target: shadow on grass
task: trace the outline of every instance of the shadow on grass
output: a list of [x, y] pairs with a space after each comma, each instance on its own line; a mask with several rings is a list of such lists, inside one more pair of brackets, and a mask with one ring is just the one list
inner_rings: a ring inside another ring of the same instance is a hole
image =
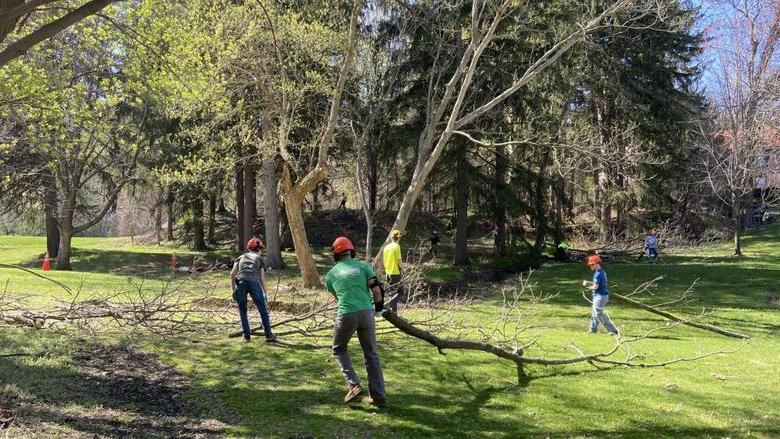
[[[188, 399], [207, 392], [194, 388], [181, 373], [158, 362], [153, 356], [130, 349], [123, 345], [101, 345], [86, 341], [75, 341], [74, 352], [68, 352], [60, 346], [50, 345], [49, 360], [30, 361], [28, 357], [0, 358], [0, 409], [14, 413], [16, 420], [8, 434], [15, 435], [71, 436], [69, 430], [92, 436], [168, 438], [166, 437], [221, 437], [227, 425], [237, 423], [235, 416], [226, 411], [205, 414], [200, 412]], [[0, 333], [0, 345], [11, 347], [24, 348], [19, 341]], [[50, 365], [52, 359], [61, 360], [64, 364]], [[62, 342], [51, 340], [55, 345]]]

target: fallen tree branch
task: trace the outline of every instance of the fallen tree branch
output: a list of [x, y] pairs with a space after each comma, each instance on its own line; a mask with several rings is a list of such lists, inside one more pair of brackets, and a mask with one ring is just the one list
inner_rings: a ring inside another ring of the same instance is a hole
[[750, 339], [750, 336], [718, 327], [713, 325], [686, 320], [668, 312], [657, 309], [657, 308], [629, 298], [617, 293], [610, 293], [610, 295], [616, 299], [663, 317], [669, 320], [700, 329], [706, 330], [733, 338]]
[[29, 269], [16, 265], [0, 263], [0, 267], [5, 268], [17, 269], [26, 272], [35, 276], [53, 283], [59, 286], [69, 293], [72, 293], [72, 290], [68, 286], [63, 283], [48, 277]]

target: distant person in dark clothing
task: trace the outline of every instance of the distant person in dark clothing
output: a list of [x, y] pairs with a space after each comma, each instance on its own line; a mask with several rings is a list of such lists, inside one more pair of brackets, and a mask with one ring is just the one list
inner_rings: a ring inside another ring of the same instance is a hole
[[438, 246], [440, 242], [440, 238], [436, 231], [433, 231], [432, 235], [430, 238], [431, 247], [430, 249], [430, 253], [433, 258], [436, 258], [438, 254]]
[[343, 209], [346, 210], [346, 207], [347, 197], [345, 193], [342, 193], [342, 199], [340, 204], [339, 209]]
[[561, 262], [570, 262], [569, 254], [568, 249], [569, 251], [569, 245], [565, 242], [561, 242], [556, 248], [554, 254], [554, 260]]

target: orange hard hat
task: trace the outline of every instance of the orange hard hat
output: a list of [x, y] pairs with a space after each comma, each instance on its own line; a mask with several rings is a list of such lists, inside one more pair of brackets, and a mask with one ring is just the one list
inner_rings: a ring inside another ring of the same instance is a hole
[[334, 241], [332, 245], [332, 251], [334, 255], [337, 255], [349, 251], [354, 251], [355, 249], [352, 243], [347, 237], [341, 236]]
[[602, 261], [599, 255], [592, 255], [587, 257], [586, 262], [587, 265], [590, 266], [598, 264], [600, 264]]
[[265, 244], [264, 243], [261, 239], [257, 237], [252, 237], [248, 242], [246, 246], [247, 250], [252, 251], [257, 251], [265, 248]]

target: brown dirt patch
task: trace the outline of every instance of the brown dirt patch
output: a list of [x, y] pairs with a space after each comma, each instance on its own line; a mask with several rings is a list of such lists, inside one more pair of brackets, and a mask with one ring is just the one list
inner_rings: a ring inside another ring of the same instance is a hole
[[[238, 422], [236, 418], [221, 406], [221, 402], [210, 396], [207, 405], [217, 407], [219, 413], [201, 413], [194, 405], [193, 398], [200, 398], [203, 392], [190, 392], [193, 388], [187, 377], [174, 368], [163, 364], [153, 355], [124, 345], [107, 345], [85, 342], [71, 358], [71, 367], [63, 368], [38, 367], [35, 363], [19, 363], [19, 378], [15, 386], [0, 391], [0, 426], [7, 414], [15, 418], [8, 431], [9, 437], [18, 436], [82, 438], [106, 437], [191, 438], [223, 437], [226, 425]], [[24, 381], [29, 374], [36, 376], [35, 380]]]

